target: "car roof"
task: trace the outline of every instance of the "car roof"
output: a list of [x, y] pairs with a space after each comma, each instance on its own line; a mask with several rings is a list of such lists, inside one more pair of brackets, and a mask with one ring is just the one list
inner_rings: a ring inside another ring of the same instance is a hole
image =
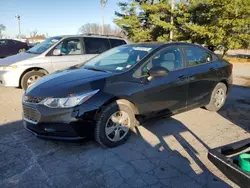
[[189, 46], [198, 47], [208, 51], [211, 51], [199, 44], [184, 42], [144, 42], [142, 43], [138, 43], [126, 44], [129, 45], [136, 46], [147, 47], [151, 47], [157, 49], [166, 47], [171, 46], [180, 45], [185, 46]]
[[56, 37], [68, 38], [71, 37], [86, 37], [101, 38], [115, 39], [122, 40], [126, 40], [120, 37], [109, 35], [101, 35], [87, 34], [78, 34], [76, 35], [65, 35], [53, 36]]
[[186, 45], [195, 46], [202, 47], [201, 45], [192, 43], [182, 42], [144, 42], [142, 43], [137, 43], [127, 44], [130, 45], [135, 45], [135, 46], [139, 45], [147, 47], [151, 47], [149, 46], [154, 47], [166, 46], [179, 45]]
[[4, 40], [13, 41], [22, 42], [17, 40], [11, 39], [0, 39], [0, 41]]
[[159, 42], [145, 42], [143, 43], [134, 43], [128, 44], [126, 45], [134, 46], [149, 47], [151, 47], [156, 48], [161, 46], [167, 43]]

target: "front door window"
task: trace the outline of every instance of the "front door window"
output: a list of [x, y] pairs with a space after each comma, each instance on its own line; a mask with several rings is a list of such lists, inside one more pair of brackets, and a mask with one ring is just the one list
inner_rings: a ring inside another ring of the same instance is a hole
[[161, 67], [165, 68], [169, 71], [172, 71], [177, 70], [183, 68], [183, 65], [181, 52], [179, 48], [166, 48], [168, 49], [164, 49], [155, 54], [147, 64], [142, 67], [141, 72], [142, 76], [143, 76], [147, 75], [148, 71], [149, 70], [154, 67]]
[[60, 43], [57, 45], [55, 49], [59, 49], [61, 50], [61, 54], [62, 56], [73, 55], [82, 55], [83, 50], [82, 47], [80, 39], [66, 39], [64, 40]]

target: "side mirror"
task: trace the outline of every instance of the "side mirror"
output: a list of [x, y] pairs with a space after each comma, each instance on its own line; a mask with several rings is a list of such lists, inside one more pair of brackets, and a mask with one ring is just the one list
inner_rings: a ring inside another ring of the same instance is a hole
[[154, 67], [150, 69], [149, 72], [148, 71], [150, 77], [154, 77], [167, 76], [169, 72], [169, 70], [163, 67]]
[[53, 54], [55, 56], [60, 56], [61, 54], [61, 50], [59, 49], [54, 49]]

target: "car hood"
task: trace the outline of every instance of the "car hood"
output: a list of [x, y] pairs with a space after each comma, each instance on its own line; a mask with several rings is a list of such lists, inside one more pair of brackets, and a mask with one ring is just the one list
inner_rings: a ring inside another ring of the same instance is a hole
[[4, 58], [5, 59], [0, 59], [0, 66], [7, 66], [12, 64], [15, 63], [31, 58], [38, 56], [39, 54], [24, 53], [20, 53], [18, 54]]
[[32, 86], [26, 91], [26, 95], [44, 97], [65, 97], [71, 94], [73, 94], [91, 91], [93, 90], [100, 89], [106, 84], [106, 78], [116, 74], [115, 73], [111, 73], [96, 71], [88, 70], [80, 68], [81, 69], [65, 70], [48, 75], [39, 80]]

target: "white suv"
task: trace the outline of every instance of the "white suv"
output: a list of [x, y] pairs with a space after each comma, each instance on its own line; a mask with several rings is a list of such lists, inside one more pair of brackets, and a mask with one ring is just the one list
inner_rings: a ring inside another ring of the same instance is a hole
[[123, 39], [115, 37], [104, 36], [90, 35], [71, 35], [69, 36], [58, 36], [49, 38], [43, 42], [35, 46], [24, 53], [17, 54], [0, 60], [0, 86], [13, 87], [17, 87], [21, 86], [25, 90], [44, 75], [49, 74], [58, 70], [64, 69], [77, 64], [84, 62], [97, 55], [116, 46], [127, 44], [127, 41]]

